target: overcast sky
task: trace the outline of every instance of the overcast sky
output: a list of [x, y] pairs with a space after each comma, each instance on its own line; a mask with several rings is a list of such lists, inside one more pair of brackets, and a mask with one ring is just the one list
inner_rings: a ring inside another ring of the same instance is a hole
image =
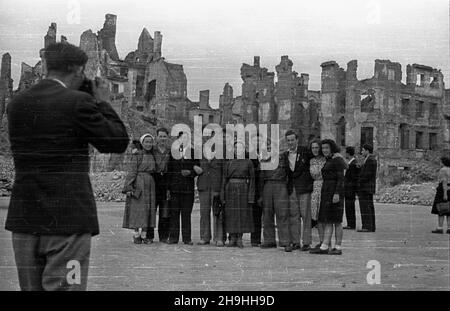
[[20, 0], [0, 0], [0, 53], [10, 52], [13, 63], [13, 76], [16, 87], [20, 76], [20, 63], [23, 61], [33, 66], [38, 60], [38, 51], [43, 45], [43, 38], [51, 22], [58, 23], [58, 38], [64, 34], [71, 43], [78, 45], [80, 36], [84, 30], [91, 29], [95, 32], [101, 29], [106, 12], [118, 15], [116, 45], [121, 58], [137, 48], [137, 40], [144, 26], [153, 34], [154, 30], [161, 30], [163, 37], [163, 56], [170, 62], [182, 64], [188, 79], [188, 97], [197, 102], [199, 90], [210, 89], [210, 102], [216, 106], [225, 83], [229, 82], [233, 86], [235, 96], [241, 94], [240, 66], [244, 62], [252, 64], [254, 55], [261, 55], [261, 65], [273, 72], [282, 55], [288, 55], [293, 62], [295, 71], [310, 74], [310, 89], [320, 90], [320, 63], [335, 59], [343, 68], [352, 59], [358, 59], [358, 79], [368, 78], [373, 76], [374, 59], [388, 59], [402, 63], [404, 80], [406, 76], [406, 64], [419, 63], [442, 69], [447, 87], [450, 85], [449, 22], [449, 0], [408, 1], [402, 0], [314, 0], [310, 1], [288, 0], [229, 0], [225, 1], [203, 0], [151, 0], [129, 1], [49, 0], [30, 1]]

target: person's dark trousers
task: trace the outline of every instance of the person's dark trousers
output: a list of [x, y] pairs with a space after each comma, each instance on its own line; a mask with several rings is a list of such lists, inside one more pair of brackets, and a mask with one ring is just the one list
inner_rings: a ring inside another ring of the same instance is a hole
[[252, 206], [254, 230], [251, 234], [251, 244], [261, 244], [262, 225], [262, 221], [263, 207], [256, 203]]
[[[272, 244], [276, 244], [276, 231], [278, 232], [279, 244], [282, 248], [291, 245], [290, 236], [290, 225], [289, 221], [290, 217], [289, 202], [289, 198], [285, 182], [273, 181], [267, 181], [265, 184], [263, 194], [263, 204], [264, 208], [263, 210], [264, 228], [263, 232], [264, 240], [264, 244], [268, 245]], [[275, 230], [274, 216], [275, 216], [277, 229]]]
[[91, 234], [67, 235], [40, 235], [17, 233], [12, 233], [12, 242], [18, 274], [20, 288], [24, 291], [85, 291], [87, 287], [88, 272], [91, 242]]
[[179, 241], [180, 227], [180, 215], [181, 217], [181, 223], [182, 241], [185, 243], [191, 242], [191, 215], [193, 207], [194, 199], [194, 195], [190, 193], [173, 193], [170, 202], [170, 226], [169, 243], [176, 243]]
[[370, 231], [375, 232], [376, 227], [375, 224], [375, 212], [373, 198], [373, 194], [365, 192], [360, 192], [359, 194], [358, 192], [358, 197], [360, 206], [361, 214], [362, 225], [362, 229], [366, 229]]
[[[159, 241], [165, 241], [167, 240], [169, 236], [170, 226], [170, 217], [161, 217], [161, 208], [165, 202], [163, 201], [165, 200], [161, 199], [156, 201], [157, 209], [159, 210], [158, 223], [158, 231]], [[146, 238], [153, 240], [154, 238], [154, 228], [149, 227], [146, 233]], [[150, 222], [150, 217], [149, 219], [149, 224]], [[151, 217], [151, 215], [148, 216]]]
[[356, 196], [355, 192], [350, 192], [345, 195], [345, 215], [346, 213], [347, 226], [354, 229], [356, 228], [356, 221], [355, 206], [355, 202]]

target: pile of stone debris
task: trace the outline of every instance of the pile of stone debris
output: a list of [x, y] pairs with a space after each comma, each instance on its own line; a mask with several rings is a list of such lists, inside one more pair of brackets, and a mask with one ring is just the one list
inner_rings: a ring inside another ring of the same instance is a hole
[[114, 171], [110, 172], [95, 173], [91, 174], [91, 180], [94, 192], [95, 200], [103, 202], [125, 202], [125, 195], [121, 193], [125, 182], [126, 172], [118, 171]]
[[1, 155], [0, 156], [0, 197], [6, 196], [10, 196], [14, 179], [14, 165], [12, 159], [8, 157]]
[[436, 182], [426, 182], [428, 183], [412, 184], [403, 184], [397, 185], [393, 187], [387, 187], [380, 189], [374, 197], [375, 201], [381, 203], [403, 204], [416, 205], [420, 205], [431, 206], [434, 200], [435, 193], [436, 189]]

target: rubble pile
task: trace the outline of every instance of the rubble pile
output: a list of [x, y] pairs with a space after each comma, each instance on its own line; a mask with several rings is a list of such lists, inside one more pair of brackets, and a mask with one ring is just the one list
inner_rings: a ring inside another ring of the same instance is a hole
[[435, 193], [437, 184], [434, 182], [427, 182], [429, 183], [413, 184], [402, 184], [392, 187], [387, 187], [380, 189], [374, 197], [375, 201], [379, 203], [406, 204], [413, 205], [420, 205], [431, 206], [434, 200]]
[[112, 172], [107, 172], [97, 173], [91, 174], [91, 180], [95, 198], [97, 201], [104, 202], [125, 202], [125, 195], [121, 193], [125, 182], [126, 172], [118, 171], [114, 171]]
[[10, 196], [14, 179], [14, 165], [12, 159], [8, 157], [1, 155], [0, 156], [0, 197], [6, 196]]

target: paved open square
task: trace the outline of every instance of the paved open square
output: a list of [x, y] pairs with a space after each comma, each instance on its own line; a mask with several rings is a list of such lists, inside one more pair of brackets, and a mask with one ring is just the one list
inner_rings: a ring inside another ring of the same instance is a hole
[[[157, 242], [151, 245], [136, 245], [132, 243], [132, 232], [121, 228], [124, 204], [116, 203], [98, 203], [98, 210], [101, 234], [93, 239], [88, 290], [146, 290], [182, 291], [199, 290], [266, 290], [270, 291], [285, 290], [289, 291], [308, 290], [450, 290], [450, 234], [439, 235], [430, 233], [435, 225], [435, 217], [430, 215], [428, 207], [416, 206], [376, 204], [377, 233], [358, 233], [354, 231], [344, 231], [343, 256], [313, 255], [296, 251], [287, 254], [281, 248], [265, 250], [251, 247], [248, 235], [244, 235], [244, 249], [203, 246], [168, 245]], [[11, 234], [2, 228], [0, 232], [0, 290], [19, 290], [17, 275], [11, 244]], [[367, 263], [372, 260], [379, 261], [381, 271], [380, 284], [368, 285], [367, 276], [374, 268], [367, 268]], [[196, 203], [192, 216], [194, 242], [199, 241], [199, 207]], [[8, 199], [2, 198], [0, 202], [0, 220], [3, 226], [7, 212]], [[318, 241], [317, 232], [314, 233], [314, 243]]]

